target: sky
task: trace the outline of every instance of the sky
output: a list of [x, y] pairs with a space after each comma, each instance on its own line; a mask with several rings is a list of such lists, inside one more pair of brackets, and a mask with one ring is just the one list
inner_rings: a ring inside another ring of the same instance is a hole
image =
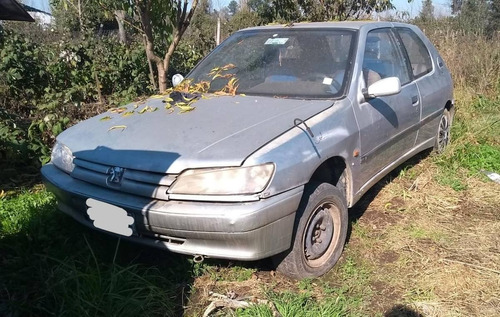
[[[397, 11], [406, 11], [413, 17], [417, 16], [421, 10], [422, 0], [414, 0], [410, 3], [408, 3], [408, 0], [393, 0], [393, 4], [395, 5]], [[451, 10], [449, 4], [451, 0], [433, 0], [434, 10], [436, 16], [449, 15]], [[212, 0], [213, 7], [216, 9], [226, 6], [232, 0]]]
[[[422, 0], [414, 0], [410, 3], [408, 3], [408, 0], [393, 0], [393, 4], [395, 5], [397, 11], [407, 11], [411, 17], [417, 16], [421, 10]], [[436, 16], [440, 16], [447, 15], [451, 14], [450, 5], [451, 0], [433, 0], [434, 10]], [[46, 12], [50, 12], [49, 0], [21, 0], [22, 3]], [[226, 6], [232, 0], [212, 0], [213, 7], [216, 9]], [[235, 1], [239, 2], [238, 0]]]
[[33, 8], [35, 8], [42, 11], [50, 13], [51, 11], [49, 2], [51, 1], [47, 0], [17, 0], [20, 2]]

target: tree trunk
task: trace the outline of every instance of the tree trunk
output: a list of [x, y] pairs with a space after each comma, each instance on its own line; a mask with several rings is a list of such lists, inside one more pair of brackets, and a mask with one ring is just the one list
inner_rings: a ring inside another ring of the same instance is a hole
[[[158, 72], [158, 87], [161, 94], [167, 89], [167, 76], [170, 60], [182, 36], [188, 27], [198, 3], [198, 0], [193, 0], [190, 10], [188, 12], [188, 0], [180, 1], [177, 2], [177, 17], [174, 25], [174, 37], [163, 59], [162, 59], [154, 53], [154, 42], [153, 31], [150, 14], [151, 11], [152, 1], [134, 0], [135, 6], [141, 22], [141, 28], [144, 34], [144, 41], [147, 57], [149, 61], [156, 63]], [[176, 5], [174, 1], [172, 5]]]
[[126, 44], [128, 43], [127, 36], [123, 21], [124, 21], [125, 17], [125, 11], [123, 10], [115, 10], [114, 13], [116, 19], [118, 24], [119, 30], [118, 35], [119, 33], [119, 40], [122, 44]]
[[164, 65], [163, 61], [162, 61], [155, 63], [157, 64], [158, 76], [158, 85], [160, 93], [163, 93], [167, 88], [167, 70], [164, 66]]
[[79, 24], [80, 28], [80, 32], [84, 31], [83, 30], [83, 24], [82, 13], [81, 4], [81, 0], [78, 0], [77, 6], [78, 12]]

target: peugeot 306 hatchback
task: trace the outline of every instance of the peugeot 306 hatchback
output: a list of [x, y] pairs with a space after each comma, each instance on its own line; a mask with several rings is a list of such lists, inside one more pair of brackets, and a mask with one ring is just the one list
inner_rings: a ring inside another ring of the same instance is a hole
[[383, 22], [348, 22], [344, 23], [314, 23], [250, 28], [236, 32], [199, 63], [185, 79], [176, 75], [173, 81], [179, 85], [163, 94], [107, 112], [73, 126], [59, 135], [53, 149], [51, 162], [42, 168], [45, 184], [57, 197], [59, 209], [88, 226], [148, 245], [195, 256], [198, 260], [208, 257], [243, 260], [254, 260], [273, 257], [279, 271], [296, 278], [320, 276], [330, 270], [340, 257], [346, 238], [348, 223], [348, 208], [354, 205], [367, 190], [395, 167], [422, 150], [433, 147], [440, 153], [450, 140], [450, 128], [454, 114], [452, 83], [449, 71], [435, 48], [418, 28], [412, 25]]

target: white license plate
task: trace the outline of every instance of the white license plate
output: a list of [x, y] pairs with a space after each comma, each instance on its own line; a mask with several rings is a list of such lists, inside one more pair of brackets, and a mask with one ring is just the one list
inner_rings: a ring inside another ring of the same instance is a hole
[[95, 227], [107, 231], [126, 236], [131, 236], [133, 232], [131, 226], [134, 222], [134, 218], [128, 215], [124, 209], [113, 205], [89, 198], [86, 202], [88, 207], [87, 212]]

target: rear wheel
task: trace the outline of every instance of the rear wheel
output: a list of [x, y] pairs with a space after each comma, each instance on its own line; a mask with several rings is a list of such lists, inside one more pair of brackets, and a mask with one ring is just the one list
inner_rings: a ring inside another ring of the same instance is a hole
[[452, 113], [448, 109], [444, 109], [443, 113], [440, 120], [436, 137], [434, 148], [435, 151], [440, 154], [443, 153], [446, 148], [450, 142], [451, 138], [451, 126], [453, 118]]
[[318, 277], [328, 272], [336, 263], [340, 257], [346, 239], [348, 223], [348, 216], [346, 200], [341, 191], [336, 187], [328, 183], [309, 184], [306, 189], [297, 213], [294, 238], [291, 249], [273, 258], [277, 264], [277, 270], [290, 277], [298, 279], [309, 277]]

